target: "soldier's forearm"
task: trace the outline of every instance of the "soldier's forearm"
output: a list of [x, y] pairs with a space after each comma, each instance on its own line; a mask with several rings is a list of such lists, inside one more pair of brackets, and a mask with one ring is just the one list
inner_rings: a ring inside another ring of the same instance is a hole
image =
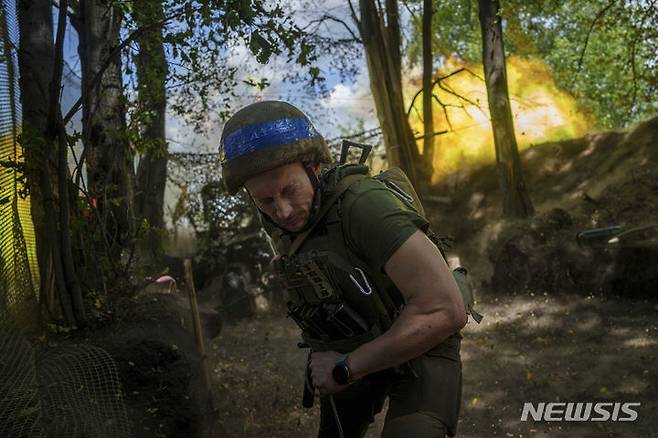
[[389, 330], [381, 336], [355, 350], [348, 359], [348, 365], [352, 374], [357, 378], [378, 371], [398, 365], [418, 356], [439, 344], [466, 324], [466, 317], [463, 301], [457, 285], [446, 263], [438, 249], [421, 230], [417, 230], [397, 249], [384, 266], [385, 271], [395, 284], [403, 296], [406, 304], [399, 316]]
[[451, 309], [441, 308], [431, 312], [417, 308], [409, 303], [403, 310], [395, 322], [387, 332], [372, 341], [361, 346], [349, 355], [348, 365], [354, 379], [385, 369], [399, 365], [424, 353], [442, 342], [464, 326], [463, 319]]

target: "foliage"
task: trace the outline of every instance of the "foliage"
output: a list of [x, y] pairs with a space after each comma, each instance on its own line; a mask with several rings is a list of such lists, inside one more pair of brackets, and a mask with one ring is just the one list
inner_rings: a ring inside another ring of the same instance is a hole
[[[190, 2], [182, 0], [163, 0], [164, 17], [163, 39], [169, 71], [166, 88], [168, 94], [173, 95], [168, 102], [170, 108], [194, 125], [197, 131], [204, 131], [205, 126], [213, 114], [225, 119], [233, 110], [231, 103], [236, 97], [235, 88], [242, 81], [236, 76], [241, 66], [229, 64], [228, 59], [236, 54], [252, 55], [260, 64], [265, 64], [275, 55], [286, 56], [288, 62], [296, 64], [307, 72], [312, 82], [320, 80], [319, 71], [312, 63], [316, 58], [313, 46], [300, 28], [296, 26], [291, 17], [279, 4], [260, 0], [211, 0], [200, 2]], [[129, 46], [126, 68], [130, 83], [135, 89], [134, 62], [136, 48]], [[134, 18], [129, 13], [125, 25], [127, 35], [138, 30]], [[262, 78], [250, 82], [257, 87], [262, 87], [268, 83]], [[125, 7], [129, 10], [132, 2], [125, 2]], [[153, 23], [157, 26], [158, 20], [154, 18]], [[130, 116], [140, 116], [134, 113]]]
[[[658, 9], [655, 1], [620, 1], [598, 0], [575, 1], [539, 0], [531, 2], [517, 0], [501, 1], [506, 51], [510, 54], [541, 59], [552, 68], [557, 85], [577, 97], [581, 105], [595, 116], [601, 127], [624, 127], [654, 115], [658, 104], [656, 97], [656, 69], [658, 65], [658, 31], [654, 25], [658, 20]], [[451, 56], [455, 56], [468, 63], [481, 63], [481, 45], [476, 3], [469, 0], [445, 0], [436, 2], [434, 20], [436, 52], [441, 54], [440, 62]], [[411, 20], [412, 31], [406, 54], [412, 64], [420, 61], [421, 29], [419, 20]], [[411, 2], [410, 8], [417, 11], [419, 2]]]
[[308, 39], [314, 46], [317, 54], [321, 54], [327, 61], [326, 70], [337, 75], [341, 81], [353, 79], [359, 72], [359, 62], [354, 62], [363, 56], [362, 42], [358, 34], [358, 30], [349, 16], [350, 7], [347, 1], [334, 6], [328, 5], [324, 1], [314, 0], [302, 0], [294, 14], [297, 19], [304, 22], [303, 29]]

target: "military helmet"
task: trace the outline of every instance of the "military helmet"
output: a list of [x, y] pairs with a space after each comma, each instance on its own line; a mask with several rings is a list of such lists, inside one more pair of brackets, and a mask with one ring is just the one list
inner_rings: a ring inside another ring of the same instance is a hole
[[280, 166], [298, 161], [314, 163], [331, 163], [332, 158], [325, 140], [317, 131], [304, 113], [289, 103], [278, 101], [263, 101], [246, 106], [238, 111], [227, 121], [221, 137], [219, 150], [224, 183], [228, 192], [233, 195], [243, 186], [244, 182], [252, 177]]

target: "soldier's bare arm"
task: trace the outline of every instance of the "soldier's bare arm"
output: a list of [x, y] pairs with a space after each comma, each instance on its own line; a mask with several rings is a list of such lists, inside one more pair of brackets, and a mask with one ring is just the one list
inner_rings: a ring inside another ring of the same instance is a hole
[[467, 320], [461, 295], [449, 268], [437, 248], [419, 229], [396, 250], [383, 267], [404, 296], [406, 304], [400, 315], [388, 331], [374, 340], [361, 346], [350, 355], [348, 362], [353, 377], [358, 378], [371, 373], [397, 365], [420, 355], [443, 341], [452, 334], [464, 327]]

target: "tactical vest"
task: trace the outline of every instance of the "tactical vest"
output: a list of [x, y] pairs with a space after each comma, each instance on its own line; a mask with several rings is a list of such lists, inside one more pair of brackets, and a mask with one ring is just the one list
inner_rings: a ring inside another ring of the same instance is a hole
[[[288, 293], [288, 315], [300, 326], [305, 343], [316, 351], [333, 351], [347, 353], [372, 340], [388, 329], [397, 317], [404, 303], [403, 296], [392, 281], [385, 273], [375, 271], [347, 246], [342, 229], [341, 214], [341, 197], [350, 185], [363, 178], [370, 178], [368, 166], [351, 164], [336, 166], [323, 172], [320, 178], [321, 204], [313, 224], [304, 232], [297, 235], [287, 234], [263, 214], [261, 220], [276, 248], [278, 255], [275, 259], [274, 266]], [[424, 215], [419, 199], [404, 173], [399, 169], [393, 168], [375, 177], [408, 205]], [[467, 313], [472, 315], [478, 322], [482, 318], [473, 309], [473, 297], [465, 277], [466, 272], [462, 269], [453, 272], [464, 298]], [[429, 229], [427, 235], [444, 254], [443, 241]]]

